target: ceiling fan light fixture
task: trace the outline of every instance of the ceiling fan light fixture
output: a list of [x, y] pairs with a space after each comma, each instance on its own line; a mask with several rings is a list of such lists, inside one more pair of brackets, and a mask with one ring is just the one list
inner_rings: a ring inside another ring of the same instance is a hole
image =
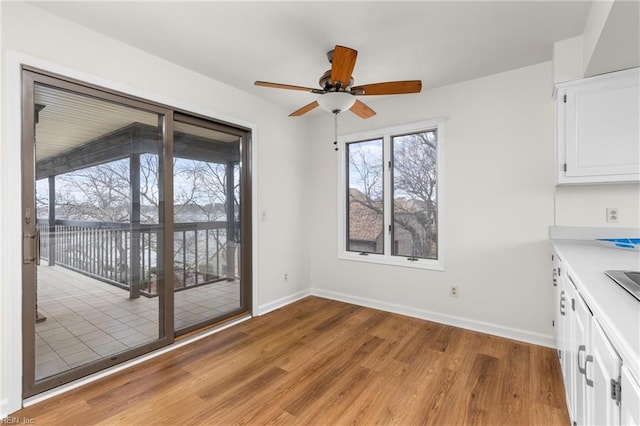
[[317, 101], [321, 108], [331, 113], [339, 113], [348, 110], [352, 107], [356, 100], [354, 96], [350, 93], [346, 92], [328, 92], [317, 97]]

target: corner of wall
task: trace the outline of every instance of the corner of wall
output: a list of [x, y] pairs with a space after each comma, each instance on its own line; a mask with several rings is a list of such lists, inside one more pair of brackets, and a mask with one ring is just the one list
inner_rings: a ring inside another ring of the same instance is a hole
[[[19, 289], [22, 281], [21, 252], [15, 248], [20, 247], [22, 234], [19, 203], [17, 208], [3, 208], [0, 215], [0, 287], [0, 397], [2, 414], [9, 414], [21, 408], [22, 400], [22, 366], [21, 291], [12, 291], [16, 282]], [[20, 104], [21, 89], [20, 84], [13, 84], [20, 81], [20, 62], [15, 52], [7, 50], [3, 43], [2, 48], [2, 65], [3, 81], [2, 100], [2, 130], [0, 148], [0, 204], [4, 206], [16, 206], [16, 200], [21, 200], [21, 186], [15, 183], [20, 181], [20, 162], [14, 160], [20, 157], [20, 145], [11, 141], [20, 141], [21, 123], [20, 108], [11, 108], [7, 106]]]
[[592, 2], [585, 26], [584, 37], [583, 76], [587, 77], [640, 66], [640, 3], [636, 1], [614, 0]]
[[606, 0], [604, 1], [596, 1], [592, 2], [585, 24], [583, 35], [584, 40], [583, 49], [583, 75], [585, 75], [594, 54], [599, 39], [605, 27], [608, 18], [614, 3], [614, 0]]
[[[4, 132], [6, 128], [5, 124], [6, 122], [4, 115], [4, 107], [5, 99], [3, 95], [0, 99], [0, 129], [3, 129], [0, 132], [0, 164], [2, 163], [3, 155], [3, 149], [5, 138]], [[3, 272], [2, 263], [0, 263], [0, 323], [5, 324], [5, 303], [4, 290], [6, 286]], [[5, 50], [3, 42], [3, 31], [0, 29], [0, 94], [5, 94], [4, 63]], [[2, 374], [0, 380], [0, 420], [8, 414], [5, 409], [6, 403], [5, 387], [4, 378], [4, 374]], [[0, 348], [7, 348], [4, 330], [0, 326]], [[5, 361], [2, 349], [0, 349], [0, 372], [5, 372]], [[3, 236], [3, 218], [2, 209], [0, 209], [0, 236]], [[3, 2], [0, 2], [0, 28], [3, 28], [2, 22], [3, 14]], [[0, 200], [4, 200], [2, 185], [2, 180], [0, 180]], [[0, 248], [0, 259], [3, 257]]]
[[553, 84], [580, 79], [584, 76], [583, 72], [584, 68], [583, 63], [583, 35], [556, 42], [553, 47], [553, 57], [552, 61], [553, 67]]

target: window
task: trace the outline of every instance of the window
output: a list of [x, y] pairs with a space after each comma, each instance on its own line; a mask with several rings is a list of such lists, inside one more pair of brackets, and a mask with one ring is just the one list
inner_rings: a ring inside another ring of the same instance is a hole
[[383, 139], [377, 139], [350, 143], [346, 145], [347, 156], [349, 166], [347, 170], [348, 178], [348, 210], [347, 219], [348, 227], [347, 250], [365, 253], [383, 253], [384, 238], [383, 189]]
[[340, 236], [339, 257], [344, 259], [430, 269], [444, 270], [442, 247], [442, 205], [443, 123], [437, 120], [347, 136], [342, 140], [339, 212]]

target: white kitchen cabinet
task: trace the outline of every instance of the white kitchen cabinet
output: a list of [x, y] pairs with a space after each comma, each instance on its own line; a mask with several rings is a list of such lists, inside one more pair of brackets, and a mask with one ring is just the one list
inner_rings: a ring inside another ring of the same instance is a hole
[[557, 184], [573, 184], [640, 181], [640, 67], [628, 70], [611, 73], [572, 82], [562, 83], [556, 86], [556, 110]]
[[598, 320], [597, 312], [593, 312], [581, 294], [579, 285], [569, 267], [556, 253], [554, 257], [553, 283], [556, 290], [555, 310], [556, 344], [565, 387], [568, 410], [573, 425], [627, 425], [640, 426], [640, 387], [635, 379], [625, 368], [622, 359], [610, 341]]
[[566, 269], [560, 257], [555, 255], [555, 261], [554, 284], [556, 287], [556, 305], [555, 314], [556, 338], [559, 360], [565, 388], [567, 405], [571, 419], [575, 418], [575, 383], [576, 379], [575, 360], [573, 347], [574, 333], [574, 328], [573, 313], [571, 309], [571, 297], [573, 293], [571, 286], [566, 277]]
[[590, 419], [591, 409], [595, 408], [590, 402], [588, 397], [589, 387], [593, 385], [592, 379], [587, 376], [587, 363], [593, 359], [591, 352], [591, 324], [592, 320], [590, 311], [572, 284], [571, 287], [571, 303], [574, 327], [573, 346], [570, 354], [577, 361], [573, 370], [575, 391], [574, 414], [574, 419], [577, 425], [584, 425], [591, 424]]
[[620, 382], [620, 359], [598, 322], [593, 320], [591, 332], [591, 353], [587, 356], [585, 368], [586, 372], [585, 376], [587, 384], [587, 405], [591, 408], [588, 416], [590, 425], [620, 425], [620, 403], [618, 390], [621, 389]]
[[562, 262], [559, 256], [553, 255], [554, 266], [553, 269], [553, 284], [555, 288], [555, 298], [554, 321], [554, 325], [556, 328], [555, 338], [559, 361], [562, 366], [565, 362], [566, 356], [563, 356], [563, 350], [565, 349], [565, 345], [567, 331], [566, 329], [567, 325], [566, 314], [564, 311], [565, 298], [565, 294], [563, 286], [563, 282], [560, 276], [562, 269]]
[[627, 367], [623, 365], [621, 371], [621, 389], [624, 390], [621, 394], [621, 425], [629, 426], [640, 425], [640, 386], [636, 380], [631, 375]]

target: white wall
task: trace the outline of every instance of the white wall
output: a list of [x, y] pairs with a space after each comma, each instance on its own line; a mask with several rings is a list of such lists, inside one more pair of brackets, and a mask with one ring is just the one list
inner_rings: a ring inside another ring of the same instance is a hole
[[[635, 183], [615, 184], [566, 186], [556, 187], [556, 214], [555, 225], [560, 226], [575, 226], [609, 228], [640, 228], [640, 185]], [[619, 223], [606, 223], [606, 209], [611, 207], [619, 208]]]
[[552, 62], [553, 66], [554, 84], [581, 79], [584, 75], [583, 59], [583, 36], [577, 36], [572, 38], [556, 42], [553, 47], [553, 55]]
[[592, 3], [584, 29], [584, 55], [583, 64], [585, 77], [597, 75], [613, 71], [640, 66], [640, 3], [636, 1], [615, 0], [611, 1], [596, 1]]
[[[554, 161], [553, 104], [551, 96], [552, 74], [551, 63], [544, 63], [471, 81], [386, 100], [371, 105], [379, 114], [366, 121], [355, 118], [350, 114], [340, 116], [342, 134], [440, 117], [445, 118], [445, 240], [441, 242], [446, 252], [446, 272], [440, 272], [370, 264], [337, 259], [336, 168], [337, 158], [332, 148], [332, 126], [330, 117], [317, 119], [314, 125], [311, 211], [311, 284], [313, 292], [415, 315], [551, 345], [553, 297], [550, 282], [550, 248], [547, 240], [548, 228], [553, 222]], [[449, 298], [449, 286], [459, 286], [459, 298]]]
[[[303, 212], [307, 188], [304, 182], [308, 163], [305, 147], [306, 129], [304, 123], [287, 117], [288, 112], [258, 98], [91, 31], [24, 3], [2, 2], [2, 58], [7, 67], [13, 66], [8, 58], [26, 58], [37, 65], [52, 64], [59, 70], [67, 69], [79, 76], [107, 83], [115, 88], [157, 101], [206, 113], [257, 127], [257, 175], [257, 210], [268, 209], [268, 220], [258, 222], [258, 228], [257, 296], [258, 308], [308, 289], [309, 262], [307, 254], [306, 221]], [[18, 81], [5, 81], [6, 75], [3, 81], [2, 102], [5, 108], [15, 111], [10, 118], [3, 117], [0, 164], [0, 191], [2, 210], [0, 236], [0, 324], [8, 329], [0, 329], [0, 393], [0, 417], [18, 408], [20, 394], [15, 377], [21, 377], [19, 330], [21, 326], [19, 313], [20, 295], [20, 240], [19, 125], [14, 119], [18, 104], [6, 105], [19, 87]], [[288, 283], [283, 282], [281, 274], [285, 271], [289, 273]], [[15, 302], [12, 315], [5, 304]]]
[[[6, 304], [6, 287], [3, 283], [7, 282], [4, 275], [4, 268], [0, 265], [0, 321], [3, 321], [0, 325], [0, 346], [4, 346], [5, 342], [4, 338], [7, 333], [4, 330], [6, 323], [3, 316], [7, 309]], [[7, 394], [5, 388], [5, 376], [4, 371], [5, 365], [4, 354], [4, 350], [0, 349], [0, 418], [4, 418], [7, 413]], [[0, 164], [2, 164], [4, 156], [3, 143], [4, 137], [3, 137], [6, 120], [4, 116], [4, 101], [0, 99], [0, 130]], [[0, 51], [0, 94], [5, 93], [4, 72], [4, 54]], [[4, 236], [4, 221], [3, 210], [5, 209], [0, 208], [0, 239]], [[2, 22], [4, 9], [3, 2], [0, 2], [0, 23]], [[0, 181], [0, 200], [4, 201], [4, 195], [3, 186]], [[0, 46], [3, 46], [3, 31], [0, 29]]]
[[[639, 3], [619, 0], [593, 1], [586, 21], [583, 35], [554, 43], [553, 59], [554, 83], [575, 80], [594, 75], [640, 66], [640, 25]], [[608, 184], [604, 185], [579, 185], [558, 187], [555, 194], [556, 211], [554, 224], [558, 226], [571, 226], [613, 228], [640, 228], [640, 186], [636, 184]], [[618, 207], [621, 212], [619, 223], [606, 223], [606, 207]]]
[[609, 15], [614, 4], [615, 0], [604, 0], [602, 1], [592, 2], [585, 24], [583, 35], [583, 74], [587, 75], [587, 70], [597, 48], [598, 42], [606, 26]]

